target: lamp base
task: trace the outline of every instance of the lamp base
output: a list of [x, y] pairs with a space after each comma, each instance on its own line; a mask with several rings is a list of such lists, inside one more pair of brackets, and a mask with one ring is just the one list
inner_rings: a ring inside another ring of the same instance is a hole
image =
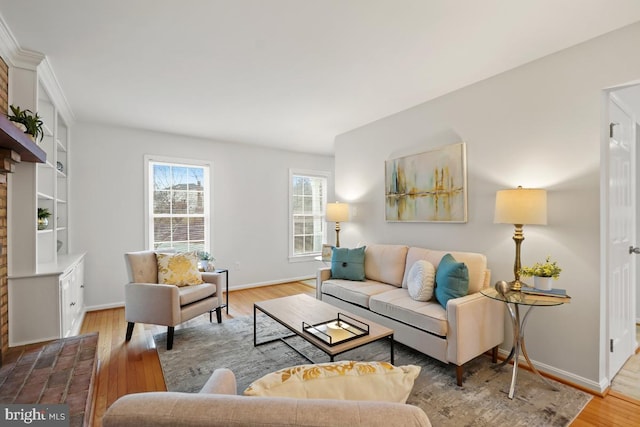
[[528, 286], [527, 284], [523, 282], [518, 279], [509, 282], [510, 288], [511, 291], [520, 292], [523, 286]]

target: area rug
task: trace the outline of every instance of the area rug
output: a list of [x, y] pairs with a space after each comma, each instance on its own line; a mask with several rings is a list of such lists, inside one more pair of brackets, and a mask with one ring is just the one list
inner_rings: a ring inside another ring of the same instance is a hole
[[[466, 364], [463, 387], [456, 386], [455, 367], [440, 362], [400, 344], [395, 345], [395, 365], [418, 364], [422, 369], [407, 403], [418, 406], [425, 411], [434, 427], [447, 426], [567, 426], [592, 398], [589, 394], [556, 382], [559, 391], [553, 391], [534, 375], [524, 369], [519, 371], [515, 397], [511, 401], [507, 395], [511, 377], [511, 365], [496, 370], [489, 357], [481, 356]], [[308, 363], [304, 358], [280, 341], [257, 347], [253, 347], [253, 317], [240, 317], [225, 321], [221, 324], [209, 323], [208, 317], [203, 316], [176, 328], [173, 349], [166, 352], [166, 333], [154, 335], [168, 391], [197, 392], [216, 368], [230, 368], [236, 376], [239, 395], [253, 381], [272, 371], [290, 366]], [[389, 360], [389, 344], [381, 341], [342, 354], [335, 360]], [[257, 333], [259, 342], [285, 334], [289, 331], [271, 319], [259, 314]], [[327, 362], [329, 357], [298, 337], [288, 340], [317, 362]]]

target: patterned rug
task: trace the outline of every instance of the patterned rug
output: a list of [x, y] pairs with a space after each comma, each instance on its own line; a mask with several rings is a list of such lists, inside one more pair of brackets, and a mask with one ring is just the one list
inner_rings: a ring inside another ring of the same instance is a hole
[[[507, 395], [511, 377], [511, 365], [496, 370], [489, 357], [481, 356], [466, 364], [463, 387], [456, 386], [454, 367], [440, 362], [398, 343], [395, 347], [395, 365], [413, 364], [423, 367], [407, 403], [421, 407], [429, 417], [434, 427], [447, 426], [567, 426], [591, 399], [591, 395], [557, 382], [558, 391], [553, 391], [534, 375], [526, 370], [519, 370], [515, 397], [511, 401]], [[229, 368], [236, 374], [239, 395], [253, 381], [272, 371], [290, 366], [309, 363], [281, 341], [257, 347], [253, 347], [253, 317], [241, 317], [225, 321], [221, 324], [209, 323], [208, 316], [201, 316], [176, 328], [173, 349], [166, 352], [166, 332], [154, 336], [168, 390], [173, 391], [197, 392], [216, 368]], [[340, 355], [336, 360], [389, 360], [388, 342], [377, 342]], [[257, 333], [259, 342], [288, 333], [285, 328], [266, 316], [259, 314]], [[297, 337], [288, 341], [319, 362], [327, 362], [329, 357]]]

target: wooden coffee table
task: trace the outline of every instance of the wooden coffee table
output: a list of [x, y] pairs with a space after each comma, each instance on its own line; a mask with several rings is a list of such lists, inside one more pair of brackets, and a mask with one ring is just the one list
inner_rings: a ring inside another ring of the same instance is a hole
[[[254, 304], [254, 346], [264, 345], [276, 341], [281, 341], [312, 363], [316, 363], [285, 340], [289, 338], [299, 336], [328, 355], [333, 363], [335, 356], [348, 351], [382, 339], [388, 339], [390, 346], [390, 363], [394, 364], [394, 349], [393, 330], [361, 317], [357, 316], [305, 294], [290, 296], [258, 302]], [[338, 318], [338, 313], [351, 317], [369, 326], [368, 334], [360, 336], [332, 345], [304, 330], [303, 323], [313, 325]], [[290, 330], [292, 334], [257, 343], [256, 320], [258, 310]]]

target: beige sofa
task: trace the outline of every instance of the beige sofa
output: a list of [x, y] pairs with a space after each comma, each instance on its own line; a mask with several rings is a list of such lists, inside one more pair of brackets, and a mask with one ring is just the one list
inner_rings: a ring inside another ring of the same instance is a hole
[[397, 425], [405, 427], [418, 426], [427, 427], [431, 425], [427, 416], [421, 408], [406, 404], [372, 401], [362, 401], [282, 398], [270, 397], [249, 397], [236, 395], [236, 382], [234, 374], [229, 369], [216, 369], [199, 394], [169, 392], [152, 392], [126, 395], [116, 400], [106, 412], [102, 420], [103, 427], [154, 427], [187, 425], [192, 427], [205, 426], [271, 426], [336, 426], [353, 427], [357, 426], [382, 427]]
[[[317, 273], [316, 297], [335, 306], [393, 329], [395, 340], [441, 361], [456, 365], [457, 384], [462, 386], [463, 364], [489, 350], [493, 350], [494, 363], [497, 357], [497, 350], [504, 337], [504, 308], [501, 303], [483, 296], [479, 291], [489, 286], [490, 278], [486, 257], [479, 253], [443, 251], [397, 245], [371, 245], [366, 247], [364, 264], [365, 282], [340, 279], [331, 279], [331, 268], [321, 268]], [[425, 302], [412, 300], [407, 289], [407, 276], [414, 263], [419, 260], [427, 260], [437, 268], [442, 257], [449, 252], [458, 262], [464, 262], [469, 271], [469, 292], [466, 296], [449, 300], [445, 309], [434, 299]]]

